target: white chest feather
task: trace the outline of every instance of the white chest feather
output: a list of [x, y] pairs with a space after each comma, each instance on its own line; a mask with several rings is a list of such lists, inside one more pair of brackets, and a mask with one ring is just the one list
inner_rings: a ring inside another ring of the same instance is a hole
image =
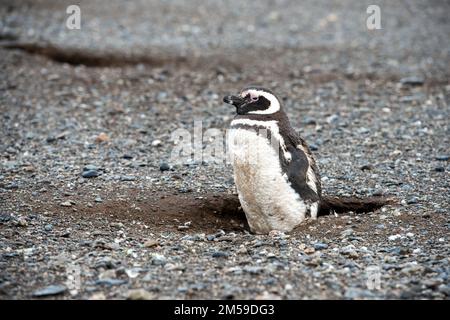
[[236, 129], [232, 128], [229, 133], [229, 146], [235, 181], [242, 207], [246, 215], [251, 230], [256, 233], [267, 233], [273, 230], [290, 231], [305, 219], [306, 205], [290, 185], [287, 176], [283, 175], [277, 152], [270, 144], [268, 139], [258, 135], [256, 130]]

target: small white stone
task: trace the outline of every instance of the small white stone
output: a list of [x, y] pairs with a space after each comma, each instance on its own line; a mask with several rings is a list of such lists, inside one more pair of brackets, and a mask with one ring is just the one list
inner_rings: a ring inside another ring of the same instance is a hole
[[152, 142], [152, 146], [157, 147], [162, 145], [162, 144], [161, 140], [155, 140]]
[[394, 235], [392, 235], [388, 237], [388, 240], [391, 241], [396, 241], [396, 240], [401, 238], [402, 237], [398, 234]]

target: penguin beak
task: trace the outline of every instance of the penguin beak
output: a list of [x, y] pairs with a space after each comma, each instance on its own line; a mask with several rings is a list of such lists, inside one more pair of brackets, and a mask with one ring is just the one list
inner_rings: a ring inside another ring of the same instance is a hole
[[223, 98], [223, 102], [230, 104], [236, 107], [239, 107], [245, 103], [245, 99], [241, 98], [242, 97], [232, 95], [228, 95]]

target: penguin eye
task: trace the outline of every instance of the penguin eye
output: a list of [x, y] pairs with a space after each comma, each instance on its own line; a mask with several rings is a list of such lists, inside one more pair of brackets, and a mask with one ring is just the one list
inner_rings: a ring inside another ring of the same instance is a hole
[[259, 96], [254, 96], [253, 98], [252, 96], [252, 101], [256, 101], [259, 100]]

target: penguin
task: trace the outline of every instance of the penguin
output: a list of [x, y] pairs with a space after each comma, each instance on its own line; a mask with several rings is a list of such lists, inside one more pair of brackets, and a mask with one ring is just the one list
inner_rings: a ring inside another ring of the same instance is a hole
[[385, 200], [373, 199], [344, 199], [323, 197], [320, 175], [315, 159], [304, 139], [293, 129], [278, 97], [270, 90], [262, 87], [252, 86], [243, 89], [238, 95], [228, 95], [223, 98], [224, 103], [233, 105], [236, 109], [236, 116], [231, 122], [228, 132], [228, 143], [229, 159], [233, 167], [234, 179], [240, 203], [245, 214], [251, 231], [257, 234], [266, 234], [274, 230], [284, 232], [290, 232], [308, 218], [317, 219], [320, 210], [342, 212], [354, 210], [364, 212], [375, 209], [387, 203]]

